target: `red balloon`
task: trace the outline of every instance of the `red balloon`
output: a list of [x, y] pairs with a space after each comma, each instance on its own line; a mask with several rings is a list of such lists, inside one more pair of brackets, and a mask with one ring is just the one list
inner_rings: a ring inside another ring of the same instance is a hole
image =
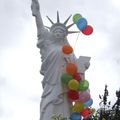
[[82, 80], [81, 79], [80, 73], [75, 73], [73, 76], [74, 79], [78, 81]]
[[69, 99], [75, 101], [73, 100], [78, 100], [79, 98], [79, 92], [74, 90], [69, 90], [68, 93], [68, 97]]
[[86, 35], [88, 35], [92, 34], [93, 30], [92, 26], [88, 25], [85, 27], [86, 28], [82, 30], [82, 33]]
[[87, 118], [91, 113], [90, 108], [87, 108], [83, 110], [80, 114], [85, 118]]

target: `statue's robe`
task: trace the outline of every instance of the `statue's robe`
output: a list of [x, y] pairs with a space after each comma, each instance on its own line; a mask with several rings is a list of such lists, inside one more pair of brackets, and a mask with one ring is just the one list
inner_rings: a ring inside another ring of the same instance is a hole
[[44, 75], [44, 78], [42, 82], [43, 87], [43, 91], [40, 108], [40, 120], [52, 120], [51, 116], [52, 117], [55, 113], [56, 114], [58, 115], [63, 114], [64, 117], [69, 117], [70, 115], [70, 109], [71, 103], [67, 98], [67, 96], [66, 91], [61, 82], [61, 76], [65, 71], [65, 67], [67, 62], [73, 62], [75, 61], [75, 57], [74, 54], [73, 54], [66, 56], [62, 53], [62, 48], [64, 44], [68, 44], [68, 41], [66, 40], [56, 41], [47, 30], [46, 30], [39, 34], [38, 35], [38, 40], [37, 47], [40, 48], [41, 57], [42, 59], [41, 74]]

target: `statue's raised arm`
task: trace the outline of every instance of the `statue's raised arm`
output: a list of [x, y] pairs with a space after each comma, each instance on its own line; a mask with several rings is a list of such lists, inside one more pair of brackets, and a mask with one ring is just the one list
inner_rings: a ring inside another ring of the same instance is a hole
[[32, 0], [31, 9], [32, 10], [32, 14], [35, 18], [36, 20], [37, 30], [37, 34], [39, 34], [45, 29], [43, 23], [41, 16], [40, 10], [40, 6], [38, 0]]

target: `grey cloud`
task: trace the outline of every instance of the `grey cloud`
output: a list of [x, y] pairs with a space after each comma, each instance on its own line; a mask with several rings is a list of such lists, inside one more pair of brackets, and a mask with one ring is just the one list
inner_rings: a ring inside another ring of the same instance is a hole
[[6, 84], [6, 79], [0, 76], [0, 87]]
[[0, 109], [0, 117], [2, 117], [3, 113], [3, 111], [1, 107]]
[[30, 11], [30, 3], [29, 1], [25, 1], [21, 0], [22, 1], [14, 0], [8, 0], [6, 1], [2, 1], [0, 5], [0, 13], [1, 17], [0, 22], [0, 48], [8, 47], [12, 47], [16, 45], [16, 46], [20, 44], [22, 39], [21, 36], [23, 36], [23, 35], [25, 31], [25, 27], [29, 19], [28, 18], [30, 17], [30, 13], [27, 11]]
[[29, 100], [33, 102], [39, 103], [40, 101], [40, 97], [38, 96], [29, 96], [28, 99]]

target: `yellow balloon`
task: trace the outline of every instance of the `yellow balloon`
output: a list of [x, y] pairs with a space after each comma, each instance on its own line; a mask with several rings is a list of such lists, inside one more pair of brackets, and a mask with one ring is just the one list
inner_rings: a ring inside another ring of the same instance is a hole
[[84, 103], [80, 102], [76, 102], [72, 108], [72, 112], [79, 112], [83, 111], [84, 107]]
[[68, 84], [69, 89], [73, 90], [77, 90], [79, 87], [79, 82], [78, 81], [73, 79], [74, 80], [70, 80]]

